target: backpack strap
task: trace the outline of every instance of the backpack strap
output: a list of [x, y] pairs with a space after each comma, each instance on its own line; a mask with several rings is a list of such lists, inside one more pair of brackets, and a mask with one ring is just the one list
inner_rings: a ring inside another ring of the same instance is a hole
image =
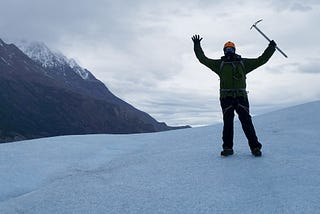
[[246, 71], [244, 63], [242, 58], [241, 57], [240, 63], [243, 69], [244, 73], [246, 73]]
[[221, 74], [222, 69], [225, 63], [225, 61], [223, 60], [221, 60], [220, 69], [219, 70], [219, 74]]
[[245, 72], [245, 67], [242, 57], [240, 55], [236, 55], [235, 60], [233, 61], [228, 62], [226, 61], [226, 57], [225, 56], [221, 57], [221, 62], [219, 70], [219, 73], [221, 73], [222, 69], [225, 64], [226, 63], [231, 63], [234, 68], [236, 67], [235, 62], [239, 62], [240, 63], [242, 67], [244, 72]]

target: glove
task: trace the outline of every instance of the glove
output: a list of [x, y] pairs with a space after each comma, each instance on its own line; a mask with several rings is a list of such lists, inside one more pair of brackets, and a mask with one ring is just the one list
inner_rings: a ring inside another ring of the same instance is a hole
[[276, 47], [276, 44], [274, 40], [271, 40], [269, 44], [269, 46], [271, 46]]
[[198, 35], [194, 35], [192, 38], [192, 39], [195, 45], [196, 44], [200, 44], [200, 43], [203, 38], [199, 38], [201, 37]]

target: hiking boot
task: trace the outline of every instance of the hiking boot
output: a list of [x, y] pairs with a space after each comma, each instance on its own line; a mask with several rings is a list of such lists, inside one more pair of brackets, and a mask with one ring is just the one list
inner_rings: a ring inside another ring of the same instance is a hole
[[222, 152], [221, 150], [221, 156], [227, 156], [235, 154], [234, 153], [233, 149], [231, 149], [225, 148], [225, 150], [224, 148]]
[[261, 152], [260, 148], [255, 148], [253, 149], [252, 149], [251, 153], [252, 151], [252, 153], [255, 157], [259, 157], [262, 156], [262, 152]]

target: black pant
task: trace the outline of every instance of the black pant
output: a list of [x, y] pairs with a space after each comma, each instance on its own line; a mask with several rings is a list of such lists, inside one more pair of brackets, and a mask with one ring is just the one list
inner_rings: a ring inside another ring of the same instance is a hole
[[220, 98], [220, 102], [223, 113], [223, 119], [224, 123], [223, 130], [223, 148], [233, 148], [234, 123], [234, 111], [236, 111], [239, 117], [239, 119], [242, 125], [243, 130], [248, 140], [249, 145], [251, 150], [255, 148], [261, 149], [262, 145], [258, 141], [249, 111], [249, 104], [247, 96], [241, 96], [239, 97], [232, 97]]

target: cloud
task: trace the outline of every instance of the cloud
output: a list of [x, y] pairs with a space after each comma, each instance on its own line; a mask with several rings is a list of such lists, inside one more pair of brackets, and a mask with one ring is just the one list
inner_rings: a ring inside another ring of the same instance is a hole
[[307, 5], [303, 5], [299, 3], [298, 4], [297, 2], [293, 4], [290, 9], [294, 11], [297, 11], [306, 12], [313, 9], [311, 8], [313, 7], [311, 7]]
[[308, 0], [301, 2], [290, 0], [276, 1], [278, 0], [271, 0], [270, 2], [269, 0], [269, 5], [274, 8], [278, 11], [285, 11], [287, 10], [295, 12], [295, 11], [300, 12], [307, 12], [311, 10], [315, 7], [319, 6], [319, 1], [315, 0]]
[[296, 71], [298, 72], [307, 73], [316, 74], [320, 74], [320, 58], [316, 58], [312, 59], [307, 59], [303, 61], [296, 66]]
[[[204, 37], [202, 45], [207, 56], [211, 58], [220, 58], [223, 44], [229, 39], [236, 43], [238, 52], [244, 57], [258, 57], [269, 43], [254, 30], [250, 31], [250, 26], [257, 20], [264, 18], [263, 22], [259, 24], [261, 28], [270, 38], [275, 39], [279, 47], [290, 57], [286, 59], [276, 52], [270, 61], [248, 77], [248, 85], [253, 106], [266, 111], [274, 106], [289, 104], [303, 100], [319, 98], [320, 91], [311, 80], [318, 78], [319, 68], [318, 57], [320, 49], [315, 43], [320, 35], [320, 31], [317, 27], [320, 16], [320, 2], [316, 0], [307, 0], [302, 2], [289, 0], [280, 1], [276, 0], [259, 1], [247, 0], [238, 0], [226, 5], [225, 1], [193, 0], [177, 0], [149, 1], [145, 0], [129, 1], [94, 0], [90, 1], [64, 0], [49, 1], [45, 0], [13, 0], [2, 2], [0, 10], [0, 37], [12, 41], [20, 39], [43, 41], [51, 48], [60, 50], [70, 58], [74, 58], [101, 80], [117, 95], [139, 108], [148, 112], [157, 119], [177, 125], [189, 124], [193, 125], [208, 124], [212, 121], [221, 121], [221, 115], [218, 96], [219, 78], [211, 71], [199, 63], [194, 55], [191, 36], [197, 33]], [[306, 89], [315, 91], [309, 95]], [[310, 84], [300, 84], [305, 80]]]
[[312, 58], [306, 57], [301, 60], [297, 61], [293, 61], [285, 63], [278, 63], [273, 66], [266, 66], [266, 69], [261, 70], [264, 72], [272, 73], [276, 75], [278, 74], [289, 73], [287, 74], [293, 73], [316, 74], [320, 74], [320, 58]]

